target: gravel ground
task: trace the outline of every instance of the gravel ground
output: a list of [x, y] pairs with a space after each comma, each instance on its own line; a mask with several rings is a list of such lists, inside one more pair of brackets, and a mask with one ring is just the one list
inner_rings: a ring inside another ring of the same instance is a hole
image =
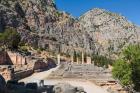
[[46, 79], [52, 72], [57, 70], [59, 67], [55, 67], [57, 68], [54, 68], [50, 70], [38, 73], [34, 73], [32, 76], [25, 78], [19, 81], [21, 82], [30, 83], [31, 82], [35, 82], [39, 83], [40, 80], [44, 80], [45, 85], [54, 85], [60, 83], [68, 83], [72, 85], [73, 86], [79, 87], [83, 87], [86, 92], [89, 93], [109, 93], [105, 90], [107, 89], [104, 89], [96, 85], [95, 84], [85, 80], [81, 80], [67, 79]]

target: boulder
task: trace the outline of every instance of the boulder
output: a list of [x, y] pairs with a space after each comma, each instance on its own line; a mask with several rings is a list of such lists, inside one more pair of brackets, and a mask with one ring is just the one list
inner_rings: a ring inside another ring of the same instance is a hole
[[54, 93], [76, 93], [76, 88], [70, 85], [71, 84], [64, 83], [60, 83], [56, 85], [55, 85], [53, 89], [54, 91]]

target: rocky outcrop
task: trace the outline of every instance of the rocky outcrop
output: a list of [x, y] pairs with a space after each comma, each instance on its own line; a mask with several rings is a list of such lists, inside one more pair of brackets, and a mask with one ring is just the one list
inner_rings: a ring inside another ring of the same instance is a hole
[[82, 87], [75, 87], [69, 84], [65, 83], [59, 83], [55, 85], [53, 89], [54, 93], [86, 93]]
[[[104, 55], [108, 57], [116, 58], [119, 53], [120, 53], [122, 49], [130, 44], [139, 43], [139, 38], [138, 34], [140, 30], [139, 29], [137, 26], [130, 22], [124, 17], [118, 14], [109, 12], [109, 11], [103, 9], [99, 9], [98, 8], [91, 10], [86, 13], [77, 20], [74, 18], [65, 13], [62, 13], [59, 17], [58, 21], [50, 22], [46, 23], [46, 30], [44, 35], [45, 37], [47, 36], [55, 38], [56, 41], [54, 42], [57, 42], [56, 48], [57, 48], [55, 51], [58, 50], [57, 45], [59, 47], [61, 47], [61, 51], [65, 53], [71, 53], [74, 51], [82, 51], [86, 52], [90, 54], [94, 53], [95, 54]], [[44, 42], [43, 42], [44, 44], [46, 43]]]
[[[13, 0], [4, 1], [6, 0], [0, 0], [0, 25], [1, 23], [0, 30], [3, 31], [6, 25], [7, 26], [13, 27], [18, 29], [18, 30], [21, 34], [21, 36], [23, 36], [26, 42], [27, 41], [28, 37], [32, 37], [32, 35], [26, 31], [40, 32], [45, 30], [46, 19], [47, 15], [52, 16], [49, 14], [54, 12], [53, 11], [57, 10], [55, 9], [55, 5], [53, 1], [51, 0], [17, 0], [19, 1]], [[24, 37], [26, 34], [27, 32], [28, 34], [27, 38]], [[29, 39], [28, 41], [30, 41]]]
[[105, 55], [109, 56], [110, 55], [119, 53], [121, 50], [121, 49], [130, 44], [138, 43], [139, 41], [138, 39], [139, 37], [137, 33], [139, 33], [139, 30], [136, 30], [137, 27], [133, 24], [130, 22], [128, 22], [126, 18], [118, 14], [109, 12], [109, 11], [102, 9], [93, 9], [86, 13], [82, 16], [80, 17], [80, 21], [83, 26], [83, 30], [85, 30], [89, 35], [92, 39], [89, 43], [93, 42], [94, 48], [94, 53], [100, 54], [101, 55]]
[[122, 49], [130, 44], [139, 43], [139, 38], [138, 34], [140, 30], [139, 30], [137, 26], [130, 22], [124, 17], [118, 14], [109, 12], [109, 11], [103, 9], [99, 9], [97, 8], [92, 10], [91, 10], [86, 13], [77, 20], [73, 18], [70, 16], [66, 18], [63, 15], [64, 22], [62, 19], [58, 21], [58, 23], [55, 23], [57, 22], [51, 24], [49, 22], [49, 29], [47, 34], [50, 36], [53, 36], [61, 45], [61, 51], [63, 52], [70, 53], [74, 51], [74, 50], [78, 51], [82, 51], [86, 52], [90, 54], [95, 53], [93, 54], [105, 55], [105, 56], [114, 58], [120, 53]]
[[124, 17], [118, 14], [110, 12], [106, 10], [97, 8], [89, 11], [83, 15], [78, 19], [74, 18], [70, 15], [69, 14], [64, 12], [58, 11], [55, 4], [53, 0], [17, 0], [19, 1], [13, 0], [4, 1], [6, 0], [0, 0], [0, 31], [4, 31], [2, 30], [7, 26], [17, 28], [18, 32], [21, 34], [22, 38], [23, 41], [29, 44], [34, 47], [37, 47], [46, 49], [57, 52], [61, 52], [70, 54], [74, 52], [75, 51], [83, 51], [89, 54], [95, 53], [94, 54], [104, 55], [110, 57], [115, 58], [116, 56], [122, 49], [130, 44], [137, 43], [139, 43], [139, 34], [140, 32], [139, 27], [130, 22]]

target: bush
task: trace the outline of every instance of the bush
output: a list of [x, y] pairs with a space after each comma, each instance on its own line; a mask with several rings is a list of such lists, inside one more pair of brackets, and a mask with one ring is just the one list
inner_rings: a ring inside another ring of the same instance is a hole
[[117, 79], [119, 79], [121, 83], [125, 86], [132, 86], [136, 91], [140, 91], [140, 46], [138, 45], [131, 45], [129, 46], [125, 49], [123, 51], [119, 59], [119, 61], [118, 59], [114, 65], [113, 69], [112, 73], [113, 71], [113, 76]]
[[112, 73], [113, 71], [113, 77], [120, 80], [121, 84], [125, 86], [131, 85], [132, 83], [131, 77], [132, 73], [132, 68], [131, 70], [130, 64], [129, 64], [125, 62], [123, 62], [125, 61], [120, 59], [116, 61], [113, 66], [114, 66]]
[[27, 46], [21, 46], [20, 49], [21, 51], [28, 52]]
[[113, 60], [110, 59], [106, 57], [101, 55], [97, 55], [93, 54], [92, 57], [93, 62], [94, 60], [95, 65], [102, 67], [106, 67], [107, 69], [108, 65], [112, 65]]
[[13, 49], [17, 49], [20, 41], [21, 39], [20, 35], [19, 34], [16, 30], [17, 29], [12, 28], [8, 28], [2, 33], [0, 33], [0, 42], [1, 46], [5, 47], [6, 48]]

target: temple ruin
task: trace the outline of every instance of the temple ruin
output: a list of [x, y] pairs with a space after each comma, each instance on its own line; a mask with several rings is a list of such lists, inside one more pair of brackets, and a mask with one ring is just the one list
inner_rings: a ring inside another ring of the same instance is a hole
[[50, 67], [54, 67], [56, 66], [54, 62], [50, 63], [52, 62], [48, 62], [51, 61], [52, 61], [54, 60], [50, 60], [48, 61], [43, 59], [41, 58], [35, 58], [31, 56], [25, 56], [15, 52], [9, 51], [0, 51], [0, 74], [4, 77], [7, 82], [7, 80], [11, 80], [15, 79], [18, 80], [22, 78], [24, 78], [32, 74], [37, 71], [38, 73], [38, 71], [42, 71], [48, 69], [52, 68]]

